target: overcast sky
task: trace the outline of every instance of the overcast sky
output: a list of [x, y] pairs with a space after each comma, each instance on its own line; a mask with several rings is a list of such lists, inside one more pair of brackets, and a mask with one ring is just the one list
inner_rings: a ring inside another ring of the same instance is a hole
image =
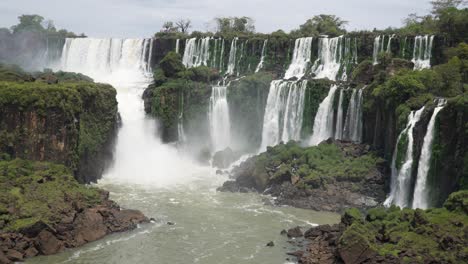
[[385, 28], [389, 26], [401, 26], [402, 20], [410, 13], [427, 14], [430, 8], [429, 0], [71, 0], [0, 0], [0, 27], [9, 27], [17, 23], [17, 17], [22, 14], [39, 14], [54, 21], [57, 27], [66, 29], [78, 33], [83, 32], [92, 37], [148, 37], [159, 30], [164, 21], [176, 20], [182, 18], [188, 18], [192, 20], [193, 26], [192, 30], [206, 30], [214, 17], [223, 16], [248, 16], [254, 18], [257, 31], [266, 33], [281, 29], [288, 31], [297, 27], [311, 17], [318, 14], [334, 14], [349, 22], [348, 30], [361, 29]]

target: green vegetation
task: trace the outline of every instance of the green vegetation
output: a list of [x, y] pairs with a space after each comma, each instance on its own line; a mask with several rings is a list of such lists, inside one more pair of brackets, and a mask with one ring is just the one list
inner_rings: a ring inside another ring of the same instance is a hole
[[291, 35], [305, 36], [309, 36], [328, 35], [332, 37], [342, 35], [346, 33], [344, 26], [348, 23], [335, 15], [328, 15], [322, 14], [313, 17], [313, 18], [307, 20], [304, 24], [300, 25], [300, 29], [291, 31]]
[[30, 227], [37, 223], [42, 223], [48, 225], [52, 225], [61, 221], [65, 211], [66, 212], [74, 210], [73, 205], [70, 200], [76, 201], [83, 208], [89, 207], [98, 204], [101, 200], [100, 190], [82, 185], [75, 180], [71, 171], [64, 166], [45, 162], [35, 162], [17, 159], [13, 160], [0, 160], [0, 229], [7, 231], [18, 231], [22, 229]]
[[347, 226], [339, 241], [339, 248], [352, 248], [356, 246], [363, 249], [368, 248], [376, 254], [389, 257], [393, 256], [403, 260], [407, 258], [413, 263], [426, 263], [430, 262], [439, 263], [465, 263], [468, 256], [466, 250], [468, 243], [462, 230], [468, 226], [468, 194], [466, 190], [451, 195], [445, 204], [445, 208], [433, 209], [424, 211], [420, 210], [400, 209], [394, 206], [388, 209], [380, 208], [370, 209], [365, 218], [355, 209], [347, 211], [341, 221]]
[[268, 181], [278, 181], [288, 180], [294, 175], [299, 177], [298, 186], [302, 186], [308, 188], [318, 188], [322, 187], [326, 184], [336, 181], [342, 181], [361, 182], [377, 167], [382, 164], [383, 160], [371, 153], [358, 156], [357, 157], [348, 153], [353, 151], [353, 146], [341, 146], [331, 143], [323, 143], [315, 147], [303, 148], [293, 141], [273, 147], [269, 147], [266, 152], [259, 155], [255, 158], [255, 168], [252, 174], [257, 175], [270, 175]]
[[[0, 81], [0, 116], [10, 116], [14, 113], [17, 118], [8, 122], [16, 122], [16, 126], [9, 126], [7, 122], [0, 122], [0, 151], [9, 153], [16, 156], [35, 160], [40, 158], [32, 151], [41, 142], [50, 140], [50, 144], [55, 146], [62, 151], [62, 156], [57, 153], [45, 153], [47, 157], [55, 157], [53, 161], [65, 164], [73, 170], [78, 169], [78, 161], [84, 156], [93, 156], [109, 139], [110, 134], [115, 128], [117, 111], [116, 92], [114, 88], [109, 85], [91, 83], [86, 81], [78, 82], [62, 82], [55, 84], [50, 84], [43, 82], [8, 82]], [[27, 122], [36, 122], [40, 120], [47, 122], [48, 126], [56, 129], [55, 134], [59, 131], [64, 135], [62, 148], [54, 139], [57, 135], [51, 135], [47, 128], [37, 125], [30, 127], [25, 126]], [[59, 73], [59, 78], [69, 79], [84, 78], [77, 75], [66, 73]], [[39, 120], [35, 121], [35, 115]]]

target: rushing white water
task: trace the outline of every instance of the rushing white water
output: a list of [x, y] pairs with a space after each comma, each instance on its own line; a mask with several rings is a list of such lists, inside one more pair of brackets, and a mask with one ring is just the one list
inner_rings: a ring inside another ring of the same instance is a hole
[[214, 152], [223, 150], [228, 147], [229, 147], [231, 138], [230, 137], [230, 133], [231, 129], [230, 124], [229, 111], [227, 99], [227, 86], [212, 86], [212, 94], [210, 100], [209, 118], [210, 120], [210, 128], [212, 143], [212, 149]]
[[151, 67], [152, 61], [153, 47], [154, 43], [153, 42], [153, 38], [151, 38], [149, 42], [149, 51], [147, 59], [147, 61], [146, 66], [147, 64], [146, 70], [148, 73], [151, 72], [152, 66]]
[[343, 101], [344, 93], [343, 89], [340, 89], [339, 100], [338, 105], [337, 118], [335, 128], [335, 139], [341, 140], [342, 138], [343, 140]]
[[[378, 54], [385, 51], [385, 35], [380, 36], [380, 35], [376, 37], [375, 37], [374, 41], [373, 52], [373, 64], [375, 65], [379, 63], [378, 60]], [[390, 37], [389, 43], [387, 47], [387, 52], [391, 47], [391, 39]]]
[[228, 67], [226, 73], [226, 74], [231, 75], [233, 75], [235, 72], [236, 65], [237, 59], [237, 46], [238, 38], [236, 37], [232, 40], [229, 56]]
[[210, 48], [209, 44], [211, 39], [209, 36], [205, 38], [199, 39], [195, 38], [187, 39], [186, 42], [183, 58], [183, 63], [187, 68], [193, 67], [204, 66], [208, 66], [208, 61], [210, 57]]
[[289, 79], [295, 77], [298, 79], [302, 78], [305, 74], [308, 68], [311, 58], [311, 51], [313, 37], [307, 37], [305, 38], [300, 38], [295, 40], [295, 47], [293, 53], [293, 57], [291, 63], [288, 68], [285, 74], [284, 79]]
[[412, 61], [414, 64], [414, 68], [415, 70], [419, 70], [432, 67], [431, 66], [432, 48], [433, 44], [434, 36], [424, 35], [426, 36], [416, 36], [415, 39], [413, 51], [413, 57]]
[[178, 119], [178, 141], [181, 142], [186, 142], [187, 139], [186, 136], [184, 128], [183, 114], [184, 110], [184, 97], [183, 92], [181, 98], [180, 103], [180, 107]]
[[[413, 111], [409, 114], [406, 128], [401, 132], [397, 140], [392, 160], [391, 171], [392, 169], [391, 187], [391, 191], [389, 196], [384, 203], [387, 206], [394, 204], [401, 207], [406, 207], [410, 206], [409, 202], [411, 189], [411, 178], [413, 166], [413, 151], [414, 145], [413, 130], [420, 118], [425, 108], [423, 107], [417, 111]], [[399, 142], [404, 138], [402, 137], [407, 137], [407, 147], [404, 160], [400, 168], [398, 169], [397, 161], [398, 153], [403, 150], [398, 149]]]
[[259, 63], [256, 68], [255, 72], [257, 73], [258, 72], [262, 69], [264, 63], [265, 53], [266, 55], [266, 50], [268, 39], [265, 39], [263, 45], [261, 54], [261, 58]]
[[222, 41], [220, 54], [219, 65], [219, 69], [221, 73], [224, 69], [224, 60], [225, 40], [223, 39]]
[[276, 145], [282, 141], [287, 142], [291, 140], [300, 140], [302, 125], [303, 121], [304, 101], [305, 92], [307, 85], [307, 81], [295, 81], [275, 80], [271, 82], [264, 116], [261, 147], [260, 148], [260, 152], [265, 151], [267, 147]]
[[[347, 63], [352, 62], [355, 58], [355, 56], [357, 60], [357, 54], [352, 54], [356, 50], [350, 48], [346, 49], [346, 43], [344, 40], [343, 36], [338, 36], [340, 37], [330, 38], [325, 37], [319, 39], [318, 59], [314, 63], [312, 70], [316, 75], [317, 79], [323, 78], [327, 78], [331, 80], [338, 80], [336, 79], [342, 76], [338, 76], [341, 70], [345, 68]], [[345, 52], [351, 52], [347, 54]]]
[[446, 101], [442, 99], [438, 101], [438, 105], [434, 110], [430, 120], [428, 124], [427, 131], [424, 140], [419, 161], [415, 188], [413, 198], [413, 202], [412, 207], [417, 208], [426, 209], [430, 207], [429, 194], [429, 187], [427, 183], [427, 179], [428, 173], [430, 169], [430, 163], [432, 155], [432, 145], [435, 133], [434, 129], [436, 118], [439, 112], [444, 108]]
[[345, 122], [343, 135], [343, 139], [355, 142], [362, 142], [362, 112], [363, 98], [362, 94], [364, 88], [359, 90], [353, 89], [348, 108]]
[[386, 53], [387, 51], [387, 53], [391, 53], [391, 49], [392, 41], [395, 37], [395, 36], [393, 33], [389, 38], [387, 45]]
[[309, 141], [309, 145], [314, 146], [318, 145], [318, 144], [327, 139], [333, 137], [333, 103], [334, 97], [337, 87], [336, 85], [332, 85], [327, 96], [321, 103], [316, 114], [313, 127], [313, 133]]

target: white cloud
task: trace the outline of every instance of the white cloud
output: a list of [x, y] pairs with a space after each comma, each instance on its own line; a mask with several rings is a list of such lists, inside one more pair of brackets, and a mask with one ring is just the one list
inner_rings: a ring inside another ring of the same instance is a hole
[[90, 36], [101, 37], [147, 37], [158, 31], [164, 21], [182, 18], [190, 18], [193, 22], [194, 30], [205, 30], [207, 22], [218, 16], [249, 16], [255, 19], [258, 32], [270, 32], [280, 28], [287, 31], [297, 27], [312, 16], [323, 13], [334, 14], [350, 22], [348, 29], [360, 29], [385, 28], [389, 26], [399, 26], [403, 18], [410, 13], [415, 13], [423, 14], [428, 12], [429, 6], [428, 0], [395, 0], [391, 1], [375, 0], [270, 0], [126, 0], [82, 0], [78, 1], [58, 0], [1, 0], [0, 5], [0, 27], [7, 27], [17, 23], [16, 19], [18, 15], [36, 13], [54, 21], [58, 27], [67, 29], [79, 33], [84, 32]]

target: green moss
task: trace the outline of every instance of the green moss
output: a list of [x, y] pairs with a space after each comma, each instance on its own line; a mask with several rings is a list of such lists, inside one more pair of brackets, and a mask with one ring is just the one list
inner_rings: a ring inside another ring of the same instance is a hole
[[[100, 191], [95, 188], [85, 186], [78, 183], [69, 169], [61, 165], [43, 162], [34, 162], [18, 159], [10, 161], [0, 161], [0, 208], [9, 209], [10, 214], [2, 220], [7, 220], [5, 224], [4, 230], [9, 231], [17, 231], [25, 227], [30, 226], [37, 222], [41, 221], [47, 224], [53, 224], [59, 222], [65, 211], [72, 210], [70, 200], [80, 201], [85, 207], [97, 204], [100, 200]], [[1, 212], [5, 213], [5, 209]]]

